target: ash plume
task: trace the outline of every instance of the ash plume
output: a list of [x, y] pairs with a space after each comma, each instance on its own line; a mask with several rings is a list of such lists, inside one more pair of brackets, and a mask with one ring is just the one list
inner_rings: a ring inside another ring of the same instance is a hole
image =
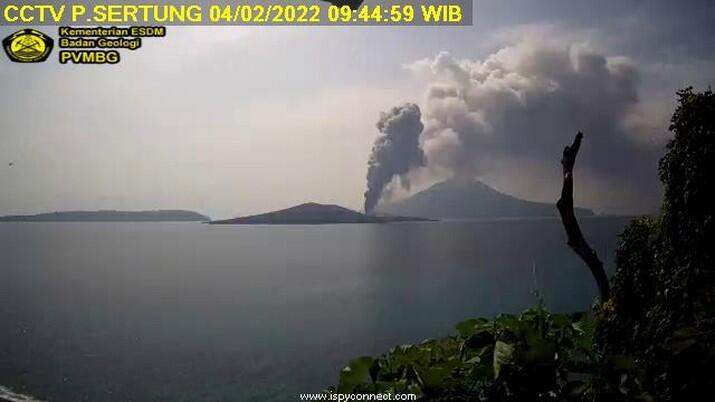
[[627, 204], [637, 209], [642, 203], [657, 199], [659, 189], [655, 172], [660, 149], [657, 133], [640, 126], [632, 117], [639, 107], [638, 90], [640, 73], [637, 67], [627, 59], [607, 56], [575, 45], [551, 46], [532, 41], [523, 42], [502, 48], [482, 61], [459, 59], [445, 53], [412, 64], [409, 70], [428, 81], [424, 110], [425, 131], [422, 135], [422, 142], [430, 170], [440, 168], [458, 176], [488, 178], [513, 185], [525, 194], [553, 194], [559, 183], [558, 169], [552, 168], [564, 143], [569, 143], [574, 132], [581, 130], [587, 134], [588, 146], [584, 147], [582, 169], [590, 203], [613, 210]]
[[426, 165], [425, 156], [420, 145], [419, 138], [424, 127], [421, 120], [421, 112], [419, 107], [412, 103], [407, 103], [401, 106], [395, 107], [389, 111], [382, 113], [377, 125], [380, 134], [374, 143], [368, 164], [367, 181], [367, 187], [364, 206], [366, 213], [371, 213], [378, 202], [386, 185], [396, 176], [400, 177], [400, 181], [403, 186], [409, 187], [409, 182], [406, 175], [411, 169]]

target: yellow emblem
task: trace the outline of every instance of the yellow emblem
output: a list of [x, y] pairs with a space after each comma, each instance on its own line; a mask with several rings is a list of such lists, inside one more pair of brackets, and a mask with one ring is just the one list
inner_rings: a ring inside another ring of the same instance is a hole
[[15, 62], [26, 63], [44, 62], [48, 57], [53, 47], [53, 40], [44, 34], [34, 29], [25, 29], [13, 33], [2, 41], [3, 48], [10, 59]]

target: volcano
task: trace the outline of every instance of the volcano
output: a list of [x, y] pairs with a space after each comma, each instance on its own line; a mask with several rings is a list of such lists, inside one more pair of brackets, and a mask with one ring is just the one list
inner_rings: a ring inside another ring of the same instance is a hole
[[[502, 218], [549, 217], [559, 216], [555, 204], [527, 201], [502, 193], [475, 179], [455, 178], [435, 184], [427, 189], [403, 200], [378, 206], [377, 211], [381, 213], [409, 216], [415, 216], [433, 219], [479, 219]], [[593, 215], [593, 211], [583, 208], [576, 208], [576, 215], [585, 216]]]

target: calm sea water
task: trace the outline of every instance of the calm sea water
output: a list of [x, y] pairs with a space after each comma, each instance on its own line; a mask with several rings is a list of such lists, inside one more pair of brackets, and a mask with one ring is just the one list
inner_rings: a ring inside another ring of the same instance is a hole
[[[559, 220], [509, 220], [485, 222], [412, 223], [381, 225], [271, 226], [211, 226], [187, 223], [116, 223], [0, 224], [0, 386], [46, 401], [291, 401], [301, 392], [316, 392], [336, 382], [340, 367], [356, 356], [386, 352], [391, 346], [452, 333], [454, 324], [463, 319], [516, 311], [535, 305], [534, 288], [538, 287], [551, 308], [566, 311], [588, 309], [597, 291], [589, 272], [567, 247]], [[610, 258], [626, 218], [594, 218], [583, 221], [585, 234], [602, 256], [607, 249]]]

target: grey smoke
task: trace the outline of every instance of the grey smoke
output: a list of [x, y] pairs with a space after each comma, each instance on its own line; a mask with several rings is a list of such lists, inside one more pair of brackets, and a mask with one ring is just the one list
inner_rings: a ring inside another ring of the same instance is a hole
[[409, 187], [409, 181], [406, 175], [411, 169], [425, 165], [425, 156], [420, 146], [419, 138], [424, 127], [422, 122], [420, 109], [416, 104], [408, 103], [401, 106], [395, 107], [388, 111], [381, 114], [377, 127], [380, 133], [373, 146], [368, 164], [367, 185], [364, 208], [366, 213], [371, 213], [379, 200], [385, 187], [395, 176], [400, 177], [400, 182], [404, 187]]
[[611, 189], [618, 188], [628, 193], [629, 202], [638, 204], [644, 199], [657, 199], [656, 163], [660, 148], [652, 127], [644, 129], [633, 116], [638, 104], [639, 71], [629, 60], [621, 58], [611, 58], [578, 46], [549, 46], [534, 42], [526, 42], [499, 50], [482, 61], [459, 60], [446, 53], [414, 63], [409, 68], [429, 82], [425, 104], [425, 131], [422, 136], [423, 145], [430, 167], [449, 171], [455, 175], [474, 177], [508, 175], [521, 182], [545, 183], [543, 172], [558, 172], [558, 162], [563, 145], [570, 143], [575, 131], [585, 131], [586, 141], [579, 167], [590, 178], [591, 191], [598, 200], [591, 202], [605, 208], [617, 198]]

